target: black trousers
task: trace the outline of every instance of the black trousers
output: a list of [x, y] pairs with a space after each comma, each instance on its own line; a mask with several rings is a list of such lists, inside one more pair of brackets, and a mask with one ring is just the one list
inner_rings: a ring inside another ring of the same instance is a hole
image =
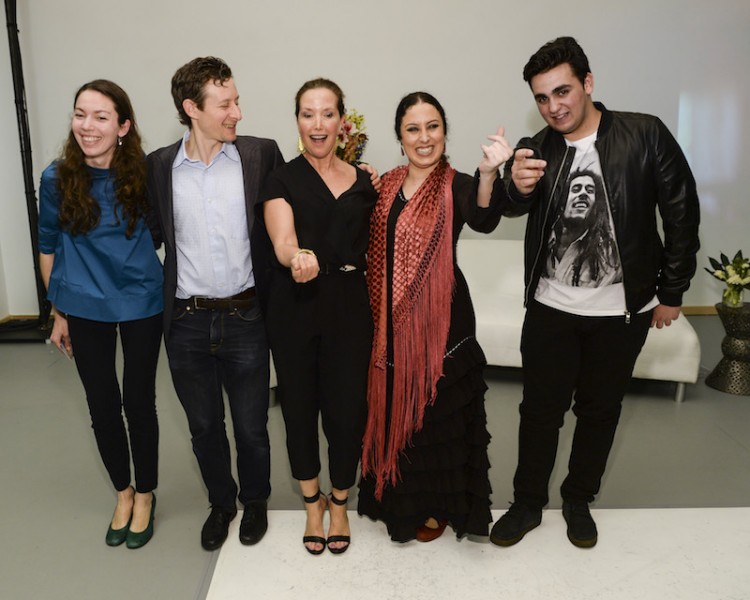
[[[131, 483], [130, 463], [132, 449], [132, 460], [135, 473], [135, 487], [138, 492], [145, 493], [154, 490], [157, 485], [159, 431], [155, 403], [155, 379], [162, 332], [162, 315], [160, 313], [148, 318], [118, 323], [109, 323], [68, 316], [68, 325], [77, 369], [85, 391], [97, 445], [104, 464], [117, 492], [126, 489]], [[117, 333], [118, 327], [121, 335], [124, 364], [122, 394], [118, 382], [115, 364]], [[127, 419], [127, 433], [122, 413], [123, 408]]]
[[527, 308], [521, 342], [524, 386], [523, 399], [520, 407], [519, 454], [518, 465], [514, 479], [515, 501], [540, 509], [548, 503], [548, 485], [557, 452], [559, 430], [574, 397], [573, 413], [577, 417], [567, 476], [561, 487], [562, 499], [571, 502], [591, 502], [598, 492], [620, 416], [622, 400], [632, 375], [633, 367], [648, 334], [652, 311], [632, 316], [629, 324], [624, 317], [581, 317], [553, 309], [533, 301]]
[[367, 373], [371, 349], [372, 321], [364, 275], [361, 271], [323, 275], [305, 284], [294, 283], [286, 272], [275, 272], [267, 314], [267, 323], [278, 381], [278, 393], [287, 431], [287, 446], [293, 477], [301, 481], [316, 478], [320, 471], [318, 424], [319, 417], [328, 443], [329, 472], [332, 485], [339, 489], [348, 489], [355, 483], [367, 413]]

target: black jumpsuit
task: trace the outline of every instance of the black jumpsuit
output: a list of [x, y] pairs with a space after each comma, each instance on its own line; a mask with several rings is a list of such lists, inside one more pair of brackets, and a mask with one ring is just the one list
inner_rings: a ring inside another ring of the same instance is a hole
[[369, 219], [377, 197], [367, 173], [358, 168], [356, 182], [336, 199], [305, 156], [300, 156], [275, 171], [268, 177], [262, 199], [284, 198], [292, 208], [299, 247], [314, 250], [322, 271], [313, 281], [301, 284], [294, 282], [289, 269], [274, 261], [270, 283], [266, 320], [278, 382], [277, 392], [286, 425], [287, 445], [293, 477], [299, 480], [312, 479], [319, 475], [318, 418], [319, 413], [327, 440], [331, 483], [337, 489], [349, 489], [355, 481], [367, 411], [366, 397], [368, 364], [371, 350], [372, 320], [365, 278], [365, 258], [369, 237]]

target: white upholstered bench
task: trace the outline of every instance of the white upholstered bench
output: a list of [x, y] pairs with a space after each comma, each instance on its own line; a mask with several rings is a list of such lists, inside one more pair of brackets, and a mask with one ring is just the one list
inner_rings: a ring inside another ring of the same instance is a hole
[[[520, 339], [525, 310], [523, 306], [523, 242], [518, 240], [472, 239], [460, 239], [458, 245], [458, 263], [468, 283], [475, 310], [477, 322], [477, 337], [490, 365], [506, 367], [521, 367]], [[700, 358], [700, 344], [695, 330], [683, 315], [669, 326], [662, 329], [652, 328], [635, 366], [633, 376], [637, 378], [668, 381], [676, 383], [675, 400], [680, 403], [684, 398], [686, 383], [695, 383], [698, 377]]]

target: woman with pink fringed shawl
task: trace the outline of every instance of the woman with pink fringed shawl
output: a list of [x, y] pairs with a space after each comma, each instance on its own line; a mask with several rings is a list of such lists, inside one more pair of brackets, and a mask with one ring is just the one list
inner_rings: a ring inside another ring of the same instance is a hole
[[491, 232], [499, 223], [502, 205], [508, 198], [498, 169], [513, 154], [501, 128], [481, 147], [482, 155], [475, 177], [453, 170], [445, 155], [447, 126], [444, 109], [432, 95], [418, 91], [403, 97], [396, 111], [395, 132], [409, 163], [384, 174], [382, 187], [371, 221], [367, 279], [375, 328], [368, 383], [368, 420], [364, 439], [358, 512], [384, 522], [393, 541], [434, 540], [450, 524], [459, 538], [466, 534], [488, 535], [490, 512], [487, 447], [490, 437], [486, 427], [483, 369], [486, 360], [475, 338], [475, 319], [468, 288], [456, 261], [456, 242], [464, 223], [479, 232]]

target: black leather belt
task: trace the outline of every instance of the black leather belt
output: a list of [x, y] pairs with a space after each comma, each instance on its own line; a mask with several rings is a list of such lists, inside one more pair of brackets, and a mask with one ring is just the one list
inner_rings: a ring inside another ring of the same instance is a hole
[[247, 289], [240, 293], [230, 297], [224, 298], [213, 298], [202, 296], [195, 296], [185, 299], [175, 298], [175, 306], [185, 308], [188, 310], [232, 310], [250, 308], [256, 295], [256, 289], [253, 287]]

